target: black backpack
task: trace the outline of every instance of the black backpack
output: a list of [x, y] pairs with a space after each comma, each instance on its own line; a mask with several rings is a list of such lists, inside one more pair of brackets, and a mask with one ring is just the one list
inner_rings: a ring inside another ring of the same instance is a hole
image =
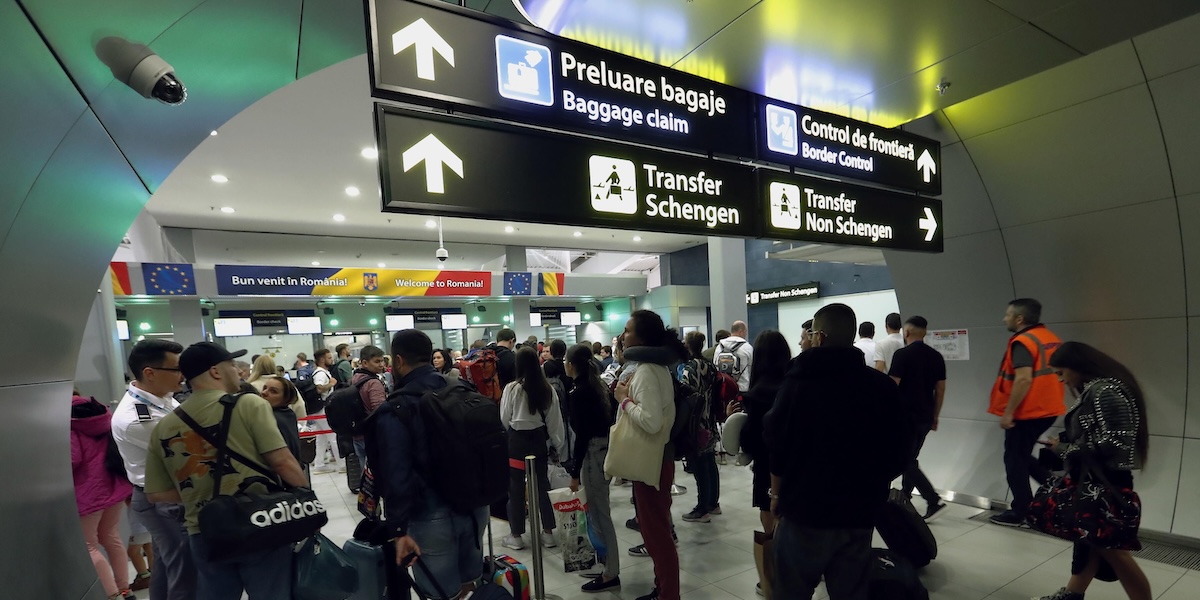
[[306, 413], [311, 416], [325, 409], [327, 402], [323, 399], [313, 379], [309, 378], [301, 378], [294, 382], [296, 388], [303, 400]]
[[498, 403], [470, 389], [457, 380], [448, 380], [447, 386], [439, 390], [426, 392], [421, 398], [415, 415], [401, 406], [399, 395], [388, 400], [404, 420], [422, 419], [429, 448], [429, 484], [458, 514], [468, 514], [481, 507], [488, 506], [504, 498], [508, 491], [509, 471], [507, 434], [500, 417]]
[[368, 415], [360, 393], [362, 386], [371, 378], [363, 378], [358, 383], [336, 389], [329, 394], [325, 402], [325, 415], [329, 426], [335, 433], [348, 436], [359, 435], [361, 431], [361, 427]]
[[[350, 386], [350, 382], [342, 379], [340, 364], [344, 362], [351, 362], [347, 359], [343, 359], [336, 362], [330, 369], [330, 373], [335, 382], [334, 390]], [[351, 381], [353, 378], [353, 371], [351, 375]]]
[[689, 386], [684, 384], [673, 378], [674, 390], [675, 418], [671, 428], [670, 440], [674, 448], [674, 459], [679, 460], [697, 453], [700, 449], [700, 432], [703, 425], [703, 397], [698, 391]]

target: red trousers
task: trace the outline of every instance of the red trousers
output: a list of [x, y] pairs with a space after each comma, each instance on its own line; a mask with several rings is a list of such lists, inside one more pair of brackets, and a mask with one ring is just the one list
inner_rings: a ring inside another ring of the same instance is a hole
[[672, 499], [670, 492], [674, 476], [675, 464], [671, 459], [665, 459], [661, 469], [658, 491], [646, 483], [634, 482], [633, 487], [638, 523], [648, 552], [653, 562], [656, 583], [660, 600], [680, 600], [680, 569], [678, 552], [672, 538], [671, 523], [671, 513]]

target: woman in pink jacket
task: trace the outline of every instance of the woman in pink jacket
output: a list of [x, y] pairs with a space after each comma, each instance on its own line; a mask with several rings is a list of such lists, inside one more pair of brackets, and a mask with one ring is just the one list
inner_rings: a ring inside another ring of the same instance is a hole
[[130, 591], [128, 568], [122, 559], [118, 565], [110, 563], [100, 548], [115, 560], [126, 556], [126, 550], [118, 530], [124, 501], [131, 496], [132, 486], [125, 477], [114, 473], [106, 464], [111, 438], [111, 413], [96, 400], [76, 395], [72, 398], [71, 441], [72, 473], [81, 523], [89, 551], [100, 582], [110, 600], [131, 599], [136, 598]]

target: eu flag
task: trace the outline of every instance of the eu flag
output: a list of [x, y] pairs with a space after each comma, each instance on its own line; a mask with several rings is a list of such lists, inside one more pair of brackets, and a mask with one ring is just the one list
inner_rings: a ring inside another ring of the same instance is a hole
[[532, 274], [529, 272], [504, 272], [503, 294], [508, 296], [531, 295], [532, 289]]
[[192, 264], [142, 263], [142, 269], [145, 286], [145, 290], [148, 295], [169, 295], [178, 296], [197, 295]]

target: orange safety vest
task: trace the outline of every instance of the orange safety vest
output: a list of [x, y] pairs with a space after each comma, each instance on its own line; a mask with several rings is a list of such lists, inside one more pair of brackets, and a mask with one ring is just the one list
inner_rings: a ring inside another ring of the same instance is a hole
[[1008, 342], [996, 381], [991, 392], [989, 414], [1003, 416], [1011, 394], [1015, 377], [1015, 370], [1012, 364], [1012, 343], [1018, 342], [1025, 346], [1033, 358], [1033, 380], [1029, 391], [1014, 413], [1014, 420], [1025, 420], [1064, 415], [1066, 411], [1063, 386], [1050, 366], [1050, 357], [1061, 344], [1061, 340], [1043, 325], [1039, 324], [1013, 335]]

